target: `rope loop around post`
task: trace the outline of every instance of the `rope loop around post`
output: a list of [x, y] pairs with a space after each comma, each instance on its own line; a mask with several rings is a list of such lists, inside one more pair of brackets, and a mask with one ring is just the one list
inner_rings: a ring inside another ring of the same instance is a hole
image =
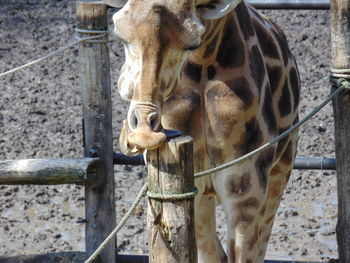
[[[77, 32], [76, 39], [85, 43], [100, 44], [104, 44], [108, 42], [108, 38], [109, 32], [105, 30], [89, 30], [77, 28], [75, 28], [76, 34]], [[85, 34], [89, 36], [94, 36], [97, 38], [90, 39], [86, 39], [85, 40], [86, 36], [81, 36], [81, 34]]]
[[337, 78], [350, 79], [350, 69], [340, 69], [332, 68], [331, 71], [331, 76], [335, 78]]
[[148, 198], [161, 200], [168, 201], [173, 201], [187, 199], [194, 197], [198, 192], [198, 190], [195, 186], [194, 189], [190, 192], [179, 194], [174, 194], [160, 193], [156, 193], [148, 191], [147, 192], [146, 194]]
[[335, 77], [333, 73], [330, 77], [330, 82], [339, 89], [340, 88], [344, 89], [345, 94], [346, 93], [349, 93], [350, 89], [350, 73], [348, 79], [344, 78]]

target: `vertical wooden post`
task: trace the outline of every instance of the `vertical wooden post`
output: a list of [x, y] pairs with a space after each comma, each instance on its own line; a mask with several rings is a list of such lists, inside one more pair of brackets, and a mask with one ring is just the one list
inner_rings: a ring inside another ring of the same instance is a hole
[[[178, 200], [164, 200], [149, 198], [148, 209], [147, 223], [149, 231], [149, 258], [151, 263], [173, 263], [177, 262], [186, 263], [193, 263], [197, 262], [197, 255], [195, 238], [194, 217], [194, 196]], [[192, 138], [187, 136], [183, 136], [178, 138], [172, 139], [163, 146], [156, 150], [149, 151], [147, 155], [147, 161], [149, 181], [149, 192], [153, 193], [172, 194], [179, 194], [193, 192], [194, 188], [193, 165], [193, 149]]]
[[[338, 220], [336, 229], [338, 245], [339, 259], [340, 263], [350, 263], [350, 94], [348, 93], [345, 95], [339, 95], [333, 100], [333, 104], [335, 127], [336, 165], [337, 175], [338, 207]], [[350, 0], [331, 0], [331, 26], [332, 48], [332, 65], [333, 69], [345, 69], [350, 73]], [[336, 87], [332, 87], [333, 91]]]
[[[84, 155], [87, 157], [95, 156], [101, 158], [104, 162], [104, 170], [105, 170], [98, 182], [92, 182], [85, 187], [85, 211], [87, 220], [85, 234], [87, 255], [91, 255], [100, 244], [108, 235], [114, 229], [116, 222], [113, 163], [112, 134], [112, 118], [111, 103], [110, 74], [109, 53], [107, 45], [107, 36], [98, 41], [88, 41], [81, 43], [79, 47], [80, 57], [80, 85], [82, 90], [83, 104], [84, 132], [84, 142], [85, 146]], [[78, 29], [80, 29], [81, 37], [91, 36], [91, 34], [97, 34], [108, 29], [107, 18], [107, 6], [100, 1], [90, 2], [77, 1], [77, 7]], [[115, 263], [115, 241], [112, 241], [104, 250], [100, 256], [100, 262], [107, 263]]]

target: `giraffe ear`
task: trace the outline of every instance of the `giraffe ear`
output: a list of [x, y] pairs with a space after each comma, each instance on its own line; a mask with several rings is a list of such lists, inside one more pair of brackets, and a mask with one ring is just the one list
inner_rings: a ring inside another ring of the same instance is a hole
[[242, 2], [242, 0], [211, 0], [207, 2], [208, 3], [197, 5], [197, 9], [201, 18], [209, 20], [212, 20], [220, 18], [224, 16], [233, 10], [238, 4]]
[[127, 0], [103, 0], [103, 1], [106, 5], [111, 6], [117, 8], [122, 8], [127, 2]]

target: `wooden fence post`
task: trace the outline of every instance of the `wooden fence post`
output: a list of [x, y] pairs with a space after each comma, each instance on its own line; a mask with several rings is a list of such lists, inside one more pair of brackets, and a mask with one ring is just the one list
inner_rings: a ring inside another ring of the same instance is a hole
[[[86, 221], [85, 240], [87, 254], [90, 256], [114, 228], [116, 223], [114, 179], [113, 166], [112, 131], [111, 93], [110, 86], [110, 74], [109, 53], [107, 45], [108, 38], [106, 33], [104, 36], [96, 40], [82, 42], [79, 47], [80, 57], [80, 84], [82, 92], [83, 102], [84, 134], [84, 155], [87, 157], [98, 157], [103, 160], [105, 167], [105, 172], [100, 183], [92, 183], [85, 186], [85, 205]], [[104, 34], [104, 31], [108, 30], [107, 15], [107, 6], [100, 1], [77, 1], [78, 34], [79, 32], [81, 37]], [[108, 263], [115, 263], [115, 239], [104, 250], [99, 257], [99, 262]]]
[[[148, 207], [147, 223], [149, 231], [149, 258], [151, 263], [173, 263], [177, 262], [186, 263], [193, 263], [197, 262], [197, 255], [195, 238], [194, 217], [194, 196], [177, 200], [163, 200], [156, 198], [149, 198]], [[194, 191], [193, 162], [193, 149], [192, 138], [187, 136], [183, 136], [171, 140], [158, 149], [149, 151], [147, 155], [147, 161], [149, 181], [149, 192], [153, 193], [172, 194], [177, 194], [190, 193]]]
[[[350, 263], [350, 94], [348, 93], [345, 95], [339, 95], [333, 100], [333, 104], [335, 128], [336, 164], [337, 176], [338, 208], [338, 220], [336, 229], [339, 255], [339, 263]], [[332, 69], [340, 69], [350, 75], [350, 0], [331, 0], [331, 26], [332, 48]], [[332, 90], [337, 89], [333, 85]]]

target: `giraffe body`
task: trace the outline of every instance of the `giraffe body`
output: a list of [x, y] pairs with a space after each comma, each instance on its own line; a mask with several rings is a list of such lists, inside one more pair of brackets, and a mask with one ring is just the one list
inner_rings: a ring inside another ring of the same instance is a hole
[[[122, 151], [130, 155], [142, 153], [143, 149], [154, 149], [166, 140], [162, 129], [176, 129], [194, 138], [194, 170], [199, 172], [237, 158], [259, 147], [290, 127], [298, 118], [299, 91], [300, 83], [295, 61], [288, 48], [286, 39], [281, 30], [245, 2], [222, 0], [179, 0], [175, 1], [159, 0], [130, 0], [113, 17], [116, 33], [124, 43], [126, 54], [126, 61], [121, 71], [118, 88], [123, 98], [130, 101], [130, 106], [120, 139]], [[263, 261], [275, 214], [294, 162], [298, 134], [294, 132], [277, 144], [238, 165], [196, 180], [199, 193], [195, 200], [196, 233], [199, 262], [227, 262], [254, 263]], [[217, 238], [215, 224], [215, 205], [217, 199], [222, 203], [226, 215], [228, 238], [228, 246], [225, 252]]]

